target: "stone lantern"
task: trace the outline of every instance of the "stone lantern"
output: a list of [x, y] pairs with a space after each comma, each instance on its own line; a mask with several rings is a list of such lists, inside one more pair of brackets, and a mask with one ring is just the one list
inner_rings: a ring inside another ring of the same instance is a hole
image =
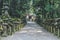
[[9, 13], [8, 15], [9, 6], [8, 2], [5, 0], [3, 2], [2, 14], [2, 17], [3, 21], [4, 21], [2, 25], [3, 25], [4, 31], [3, 32], [3, 36], [7, 36], [7, 31], [9, 27], [8, 25]]

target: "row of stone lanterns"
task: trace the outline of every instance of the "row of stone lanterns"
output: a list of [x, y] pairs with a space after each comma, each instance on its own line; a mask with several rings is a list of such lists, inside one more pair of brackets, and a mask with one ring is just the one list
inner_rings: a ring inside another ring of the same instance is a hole
[[9, 12], [10, 6], [9, 8], [10, 5], [7, 0], [3, 0], [2, 13], [1, 17], [0, 18], [0, 35], [2, 36], [6, 36], [11, 35], [17, 31], [21, 29], [19, 28], [21, 28], [27, 23], [23, 20], [26, 20], [24, 19], [25, 15], [22, 20], [22, 18], [11, 18], [10, 14], [9, 16]]

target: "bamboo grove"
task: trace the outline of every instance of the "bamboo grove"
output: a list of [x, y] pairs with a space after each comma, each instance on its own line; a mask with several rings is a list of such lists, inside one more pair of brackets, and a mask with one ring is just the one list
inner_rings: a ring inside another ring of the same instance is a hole
[[37, 19], [36, 17], [36, 22], [40, 25], [42, 26], [50, 32], [56, 34], [54, 35], [60, 36], [60, 0], [34, 0], [33, 6], [34, 8], [34, 14], [35, 12]]

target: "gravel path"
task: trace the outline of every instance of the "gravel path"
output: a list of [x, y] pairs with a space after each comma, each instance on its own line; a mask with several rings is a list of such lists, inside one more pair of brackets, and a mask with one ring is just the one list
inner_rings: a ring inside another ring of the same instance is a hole
[[38, 25], [34, 22], [28, 22], [28, 23], [22, 30], [17, 32], [11, 36], [6, 37], [1, 39], [2, 40], [60, 40], [60, 39], [55, 36], [51, 33], [48, 32], [44, 29]]

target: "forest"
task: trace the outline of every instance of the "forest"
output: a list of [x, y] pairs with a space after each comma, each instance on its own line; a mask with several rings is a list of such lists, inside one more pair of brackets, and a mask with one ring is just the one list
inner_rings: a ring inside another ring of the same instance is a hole
[[48, 31], [58, 36], [60, 36], [60, 0], [0, 0], [0, 36], [2, 37], [6, 36], [11, 35], [15, 32], [19, 30], [24, 27], [27, 23], [26, 18], [26, 14], [32, 13], [36, 15], [36, 19], [35, 22], [43, 27]]

